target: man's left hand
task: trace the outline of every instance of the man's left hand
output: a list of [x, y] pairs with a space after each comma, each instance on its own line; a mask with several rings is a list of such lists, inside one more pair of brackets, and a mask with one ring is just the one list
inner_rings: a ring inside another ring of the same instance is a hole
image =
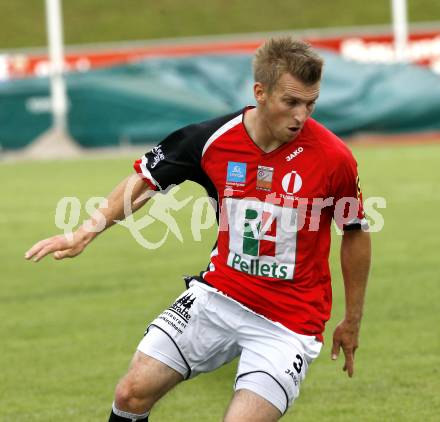
[[360, 323], [351, 323], [343, 319], [336, 327], [333, 336], [333, 344], [331, 354], [332, 360], [336, 360], [339, 356], [340, 348], [342, 348], [345, 358], [345, 362], [343, 370], [347, 372], [349, 377], [352, 377], [354, 372], [354, 358], [355, 352], [358, 347], [359, 327]]

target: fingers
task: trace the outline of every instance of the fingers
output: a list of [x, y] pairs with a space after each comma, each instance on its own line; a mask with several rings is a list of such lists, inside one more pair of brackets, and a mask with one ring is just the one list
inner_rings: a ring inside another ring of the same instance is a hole
[[58, 251], [54, 252], [54, 258], [57, 260], [61, 260], [67, 257], [70, 257], [75, 256], [71, 253], [72, 251], [72, 249], [68, 249], [64, 251]]
[[354, 356], [356, 348], [343, 348], [343, 350], [345, 357], [345, 363], [343, 369], [343, 370], [347, 372], [347, 373], [350, 378], [353, 376], [354, 372]]
[[354, 330], [343, 321], [338, 324], [334, 332], [333, 337], [333, 346], [331, 352], [331, 356], [332, 360], [336, 360], [338, 357], [340, 352], [340, 348], [342, 348], [345, 358], [344, 366], [343, 367], [343, 371], [346, 371], [349, 377], [352, 377], [354, 372], [354, 358], [355, 352], [358, 347], [358, 329]]
[[54, 236], [54, 237], [43, 240], [37, 243], [25, 253], [25, 259], [30, 260], [31, 258], [34, 262], [38, 262], [47, 255], [56, 251], [63, 251], [67, 249], [71, 246], [68, 240], [63, 236]]
[[345, 363], [343, 369], [343, 370], [347, 372], [349, 377], [351, 377], [353, 376], [354, 364], [354, 359], [352, 351], [345, 353]]
[[50, 239], [45, 239], [38, 242], [29, 249], [25, 254], [25, 259], [29, 259], [28, 260], [32, 258], [37, 254], [45, 247], [50, 243]]
[[44, 247], [35, 255], [33, 260], [34, 262], [38, 262], [47, 255], [54, 252], [58, 249], [59, 245], [55, 244], [56, 243], [52, 243]]
[[336, 360], [338, 358], [340, 350], [341, 344], [340, 340], [338, 340], [334, 338], [333, 340], [333, 344], [331, 352], [331, 358], [332, 360]]

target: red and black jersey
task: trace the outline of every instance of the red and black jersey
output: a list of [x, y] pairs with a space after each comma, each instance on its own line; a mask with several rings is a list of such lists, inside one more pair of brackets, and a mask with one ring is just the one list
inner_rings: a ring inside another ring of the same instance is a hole
[[356, 162], [347, 146], [336, 136], [313, 119], [309, 117], [298, 137], [268, 153], [260, 149], [249, 136], [243, 123], [245, 109], [236, 113], [198, 124], [191, 125], [174, 132], [134, 164], [135, 169], [154, 190], [165, 190], [171, 185], [191, 180], [204, 186], [209, 196], [217, 201], [217, 214], [219, 221], [218, 239], [207, 269], [202, 275], [204, 281], [259, 314], [300, 334], [315, 335], [320, 339], [331, 309], [331, 280], [328, 261], [330, 246], [330, 230], [332, 218], [344, 230], [361, 228], [366, 222], [363, 213]]

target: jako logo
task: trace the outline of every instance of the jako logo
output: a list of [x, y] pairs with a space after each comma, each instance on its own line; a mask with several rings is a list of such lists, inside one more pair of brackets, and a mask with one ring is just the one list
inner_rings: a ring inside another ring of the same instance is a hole
[[295, 158], [296, 157], [304, 151], [303, 147], [298, 147], [296, 150], [287, 156], [286, 157], [286, 161], [288, 162]]

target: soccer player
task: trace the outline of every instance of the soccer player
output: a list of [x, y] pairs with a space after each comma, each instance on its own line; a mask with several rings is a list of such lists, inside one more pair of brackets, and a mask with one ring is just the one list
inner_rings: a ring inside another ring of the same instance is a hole
[[83, 226], [73, 233], [73, 237], [55, 236], [37, 243], [25, 255], [37, 261], [52, 252], [57, 259], [77, 256], [102, 231], [124, 217], [124, 193], [128, 185], [133, 185], [130, 196], [132, 210], [136, 211], [146, 202], [150, 191], [163, 191], [188, 179], [201, 184], [215, 201], [219, 225], [218, 238], [206, 269], [196, 276], [187, 279], [188, 289], [150, 324], [135, 353], [128, 372], [117, 385], [109, 421], [146, 421], [153, 406], [167, 392], [182, 381], [213, 370], [237, 357], [239, 361], [234, 395], [224, 417], [227, 422], [271, 422], [279, 419], [298, 396], [300, 386], [312, 361], [319, 355], [322, 346], [324, 326], [330, 315], [332, 295], [328, 261], [331, 223], [333, 219], [343, 231], [341, 247], [341, 264], [345, 290], [345, 316], [333, 333], [332, 360], [337, 358], [341, 348], [345, 356], [344, 370], [352, 377], [371, 255], [368, 228], [363, 211], [356, 162], [346, 145], [327, 129], [310, 117], [319, 95], [323, 60], [306, 44], [288, 37], [270, 39], [257, 50], [254, 60], [254, 94], [257, 107], [249, 106], [235, 113], [177, 130], [135, 163], [136, 172], [118, 185], [108, 198], [108, 207], [99, 209], [87, 227]]

